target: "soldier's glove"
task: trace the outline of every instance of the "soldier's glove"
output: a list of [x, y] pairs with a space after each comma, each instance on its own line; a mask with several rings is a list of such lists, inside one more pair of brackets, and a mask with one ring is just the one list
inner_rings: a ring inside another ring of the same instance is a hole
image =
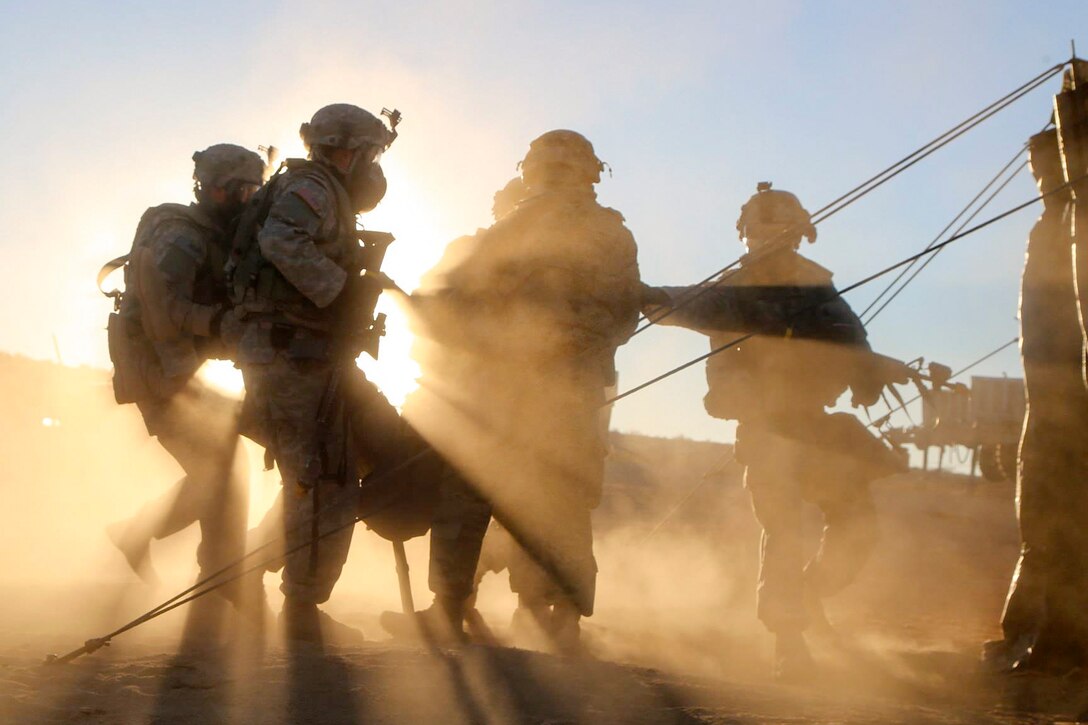
[[384, 272], [367, 270], [364, 277], [373, 280], [375, 284], [379, 285], [383, 291], [395, 291], [406, 297], [409, 296], [395, 281]]
[[865, 360], [859, 367], [857, 379], [851, 383], [852, 397], [851, 401], [854, 406], [868, 407], [876, 403], [885, 387], [896, 384], [907, 384], [911, 379], [913, 372], [906, 364], [892, 358], [874, 353], [868, 353]]
[[661, 311], [663, 307], [670, 307], [672, 304], [672, 299], [670, 295], [661, 288], [653, 287], [640, 282], [640, 309], [643, 315], [649, 317]]
[[669, 305], [672, 301], [671, 297], [664, 289], [657, 287], [653, 287], [644, 283], [640, 282], [640, 302], [643, 307], [649, 305], [656, 306]]

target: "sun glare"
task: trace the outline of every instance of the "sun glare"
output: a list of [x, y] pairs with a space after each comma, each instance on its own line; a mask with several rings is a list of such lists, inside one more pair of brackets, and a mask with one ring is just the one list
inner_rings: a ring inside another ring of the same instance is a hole
[[245, 391], [241, 372], [228, 360], [207, 360], [198, 372], [199, 379], [208, 386], [229, 397], [240, 399]]
[[[425, 271], [438, 261], [447, 242], [464, 231], [444, 229], [432, 210], [437, 208], [392, 156], [383, 157], [383, 168], [389, 181], [389, 192], [375, 211], [362, 216], [362, 221], [368, 229], [391, 232], [397, 239], [389, 249], [383, 270], [408, 292], [414, 289]], [[407, 316], [388, 292], [379, 300], [378, 311], [387, 314], [387, 335], [382, 339], [380, 359], [376, 362], [366, 355], [359, 357], [359, 365], [367, 375], [385, 394], [391, 403], [399, 407], [410, 393], [418, 387], [419, 368], [410, 355], [413, 337], [409, 331]]]

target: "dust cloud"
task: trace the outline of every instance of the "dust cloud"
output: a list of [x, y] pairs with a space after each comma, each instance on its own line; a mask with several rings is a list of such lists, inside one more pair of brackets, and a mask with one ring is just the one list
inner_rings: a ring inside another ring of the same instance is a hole
[[[0, 543], [6, 553], [0, 571], [0, 650], [14, 662], [68, 650], [138, 615], [195, 581], [196, 528], [153, 545], [152, 558], [163, 583], [152, 587], [135, 578], [105, 535], [106, 525], [134, 514], [140, 505], [167, 490], [181, 473], [145, 430], [135, 408], [113, 404], [108, 372], [0, 355], [0, 392], [6, 404], [0, 423], [0, 448], [8, 465], [3, 480], [5, 505], [0, 514]], [[772, 642], [755, 617], [759, 532], [729, 446], [683, 439], [664, 439], [611, 432], [602, 502], [594, 513], [595, 551], [599, 567], [596, 614], [584, 623], [583, 637], [597, 659], [653, 669], [581, 671], [576, 676], [610, 682], [664, 670], [683, 683], [686, 698], [719, 697], [724, 690], [691, 684], [725, 680], [768, 688]], [[881, 543], [857, 582], [827, 603], [828, 616], [842, 635], [839, 641], [813, 638], [815, 657], [827, 667], [827, 690], [857, 704], [885, 694], [911, 706], [938, 698], [960, 708], [978, 706], [978, 697], [959, 691], [977, 677], [972, 663], [980, 641], [996, 635], [1001, 603], [1018, 548], [1011, 486], [951, 475], [914, 473], [877, 482], [874, 487], [882, 528]], [[378, 643], [385, 639], [376, 615], [400, 607], [391, 546], [360, 525], [343, 575], [326, 609]], [[499, 664], [470, 653], [458, 661], [468, 690], [491, 692], [479, 702], [499, 722], [514, 721], [524, 704], [492, 692], [498, 668], [510, 667], [566, 693], [570, 674], [512, 650]], [[172, 612], [115, 640], [112, 658], [167, 652], [177, 643], [185, 612]], [[516, 603], [505, 572], [484, 577], [477, 607], [500, 640], [510, 636], [509, 620]], [[443, 661], [394, 649], [382, 666], [416, 671], [438, 697], [454, 697]], [[278, 491], [276, 475], [262, 471], [260, 451], [247, 445], [251, 492], [251, 523], [256, 523]], [[417, 607], [428, 604], [426, 538], [407, 543]], [[461, 427], [445, 440], [456, 458], [473, 429]], [[496, 486], [509, 480], [510, 470], [477, 464]], [[420, 707], [402, 693], [389, 695], [381, 707]], [[805, 528], [813, 547], [819, 536], [820, 517], [812, 511]], [[276, 575], [265, 576], [272, 608], [279, 609]], [[81, 661], [103, 668], [114, 660], [97, 652]], [[356, 674], [373, 671], [355, 661]]]

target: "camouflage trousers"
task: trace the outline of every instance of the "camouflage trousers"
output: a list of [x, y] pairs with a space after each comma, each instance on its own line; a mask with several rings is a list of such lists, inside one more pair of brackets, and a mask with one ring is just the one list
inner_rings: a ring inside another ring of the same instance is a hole
[[512, 371], [490, 360], [485, 371], [454, 380], [456, 384], [440, 385], [424, 380], [410, 412], [418, 426], [468, 475], [472, 489], [489, 502], [512, 542], [506, 549], [513, 587], [531, 597], [555, 601], [561, 594], [574, 602], [585, 616], [592, 614], [597, 570], [592, 548], [591, 511], [600, 500], [606, 449], [602, 440], [599, 407], [604, 398], [601, 386], [575, 385], [557, 375], [526, 378], [523, 370]]
[[[469, 593], [483, 535], [491, 511], [447, 462], [428, 452], [427, 442], [399, 416], [396, 410], [351, 361], [338, 368], [326, 360], [295, 360], [280, 352], [269, 364], [249, 364], [243, 368], [247, 389], [247, 416], [258, 418], [263, 442], [273, 454], [283, 479], [282, 515], [287, 551], [322, 536], [318, 542], [286, 557], [281, 588], [285, 596], [316, 603], [328, 600], [349, 552], [354, 520], [361, 516], [379, 534], [398, 541], [431, 530], [431, 563], [429, 580], [432, 590], [442, 595], [464, 597]], [[318, 425], [332, 375], [340, 377], [330, 425]], [[356, 488], [357, 479], [371, 472], [379, 481], [374, 490]]]
[[[754, 512], [762, 527], [757, 614], [768, 629], [775, 633], [804, 630], [809, 623], [810, 616], [806, 601], [810, 598], [822, 598], [838, 592], [853, 581], [868, 559], [878, 538], [876, 515], [866, 476], [844, 456], [832, 454], [770, 431], [741, 424], [737, 432], [737, 458], [746, 465], [744, 481], [751, 497]], [[807, 502], [815, 504], [823, 513], [824, 525], [820, 548], [806, 564], [804, 557], [804, 507]]]
[[[155, 539], [166, 538], [199, 521], [202, 534], [197, 556], [202, 576], [222, 568], [240, 558], [244, 554], [248, 499], [247, 468], [234, 465], [238, 443], [239, 404], [215, 392], [195, 379], [190, 379], [179, 392], [168, 399], [142, 401], [137, 404], [150, 431], [186, 474], [161, 496], [143, 506], [134, 519], [135, 524]], [[229, 596], [234, 591], [228, 587], [225, 591]]]
[[[548, 540], [548, 549], [558, 568], [569, 578], [571, 586], [587, 601], [594, 602], [597, 566], [593, 551], [591, 511], [585, 507], [558, 513], [551, 528], [551, 536]], [[563, 601], [569, 597], [529, 553], [514, 542], [509, 551], [508, 567], [511, 591], [519, 595], [519, 601], [526, 605], [553, 605]], [[592, 614], [591, 608], [585, 614]]]
[[490, 504], [478, 494], [457, 471], [445, 464], [439, 474], [438, 497], [431, 522], [430, 559], [428, 582], [430, 590], [439, 597], [461, 600], [466, 599], [472, 594], [475, 574], [485, 533], [491, 519]]

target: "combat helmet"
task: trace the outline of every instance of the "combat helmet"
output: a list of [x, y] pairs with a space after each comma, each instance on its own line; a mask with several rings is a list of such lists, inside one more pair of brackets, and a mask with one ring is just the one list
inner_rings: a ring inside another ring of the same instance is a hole
[[600, 175], [604, 168], [603, 162], [596, 156], [593, 146], [582, 134], [569, 130], [559, 129], [547, 132], [532, 141], [524, 158], [519, 165], [524, 180], [529, 187], [537, 186], [543, 183], [560, 180], [566, 182], [595, 184], [600, 181]]
[[315, 146], [350, 149], [354, 149], [367, 144], [387, 148], [395, 136], [380, 119], [369, 112], [355, 105], [343, 103], [337, 103], [322, 107], [315, 113], [310, 121], [301, 125], [299, 134], [309, 151]]
[[1036, 167], [1043, 167], [1048, 171], [1056, 167], [1058, 174], [1061, 174], [1061, 158], [1058, 133], [1056, 128], [1051, 128], [1030, 136], [1028, 143], [1028, 151], [1033, 170], [1040, 170]]
[[797, 197], [788, 191], [773, 190], [771, 182], [758, 182], [757, 192], [743, 205], [736, 226], [740, 240], [755, 238], [765, 241], [781, 240], [785, 243], [791, 243], [796, 247], [803, 236], [811, 243], [815, 242], [817, 233], [808, 211], [804, 209]]
[[521, 177], [513, 177], [505, 186], [493, 195], [493, 202], [492, 211], [494, 219], [498, 220], [513, 211], [519, 203], [527, 197], [528, 193], [526, 186]]
[[193, 154], [194, 168], [193, 178], [201, 188], [226, 187], [232, 182], [261, 185], [265, 177], [266, 169], [265, 161], [258, 153], [234, 144], [222, 143], [213, 145], [202, 151], [198, 151]]

